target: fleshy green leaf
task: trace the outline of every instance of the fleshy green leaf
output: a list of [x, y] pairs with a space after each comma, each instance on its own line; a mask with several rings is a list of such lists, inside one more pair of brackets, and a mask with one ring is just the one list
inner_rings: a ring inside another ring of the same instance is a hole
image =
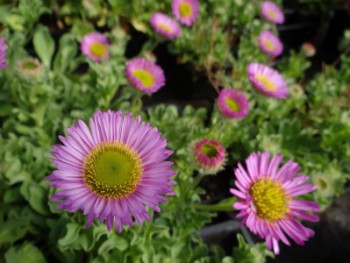
[[50, 68], [51, 62], [51, 61], [55, 48], [54, 40], [52, 38], [47, 28], [45, 27], [40, 26], [36, 31], [33, 38], [33, 42], [35, 50], [38, 55], [43, 63], [46, 67]]
[[115, 235], [113, 235], [101, 245], [98, 251], [99, 254], [102, 254], [116, 248], [117, 249], [121, 251], [123, 251], [128, 248], [128, 243], [123, 237]]
[[45, 263], [46, 261], [43, 255], [39, 249], [33, 245], [29, 243], [27, 243], [19, 247], [12, 247], [6, 252], [5, 257], [6, 263]]

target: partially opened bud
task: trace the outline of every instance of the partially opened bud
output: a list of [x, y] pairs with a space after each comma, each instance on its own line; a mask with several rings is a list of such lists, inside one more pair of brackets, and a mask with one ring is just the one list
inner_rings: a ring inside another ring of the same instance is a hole
[[193, 144], [194, 154], [194, 158], [199, 170], [203, 174], [215, 174], [219, 171], [223, 169], [225, 162], [225, 157], [226, 155], [225, 148], [216, 140], [208, 138], [205, 138]]

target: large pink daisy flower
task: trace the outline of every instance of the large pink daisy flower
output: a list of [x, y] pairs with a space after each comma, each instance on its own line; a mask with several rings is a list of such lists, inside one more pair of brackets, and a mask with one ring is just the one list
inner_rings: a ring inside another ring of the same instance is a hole
[[171, 186], [176, 183], [169, 178], [174, 174], [171, 162], [164, 161], [173, 153], [166, 148], [166, 140], [161, 138], [160, 132], [148, 124], [141, 122], [141, 116], [134, 119], [130, 113], [123, 115], [122, 111], [115, 112], [109, 111], [107, 112], [96, 112], [90, 120], [90, 128], [81, 120], [75, 125], [67, 129], [68, 133], [67, 137], [59, 136], [60, 140], [64, 145], [53, 145], [53, 162], [57, 169], [48, 178], [51, 182], [50, 186], [61, 189], [52, 197], [53, 201], [61, 200], [58, 208], [73, 212], [81, 209], [84, 215], [88, 215], [87, 226], [89, 226], [95, 218], [99, 218], [101, 222], [106, 221], [108, 230], [112, 229], [114, 224], [119, 232], [123, 230], [123, 225], [133, 226], [133, 217], [140, 225], [145, 220], [150, 220], [150, 216], [146, 209], [146, 205], [156, 211], [160, 212], [159, 203], [166, 201], [165, 195], [173, 195], [174, 193]]
[[152, 62], [146, 60], [142, 58], [136, 58], [129, 61], [126, 65], [126, 73], [127, 77], [134, 86], [138, 89], [146, 93], [150, 94], [155, 92], [159, 90], [165, 83], [165, 78], [164, 73], [161, 67]]
[[8, 47], [5, 43], [6, 38], [4, 37], [0, 37], [0, 68], [6, 68], [7, 66], [6, 51]]
[[291, 245], [286, 236], [288, 236], [298, 244], [303, 245], [314, 233], [311, 229], [307, 228], [300, 223], [299, 219], [315, 222], [320, 218], [309, 212], [319, 212], [319, 207], [316, 202], [296, 199], [296, 197], [306, 194], [315, 190], [315, 186], [311, 184], [304, 184], [310, 177], [303, 175], [296, 175], [301, 167], [291, 160], [286, 163], [280, 168], [279, 167], [283, 157], [282, 155], [275, 155], [270, 162], [269, 153], [252, 153], [246, 160], [247, 171], [240, 163], [235, 171], [236, 178], [235, 182], [237, 189], [230, 189], [231, 193], [241, 200], [234, 202], [234, 208], [240, 211], [237, 217], [244, 218], [242, 222], [254, 233], [265, 239], [268, 248], [278, 254], [279, 252], [279, 246], [278, 242], [281, 241], [287, 245]]
[[81, 50], [86, 56], [95, 61], [100, 62], [104, 59], [108, 59], [109, 57], [109, 40], [104, 35], [100, 33], [95, 32], [84, 36], [81, 43]]
[[187, 26], [190, 26], [195, 22], [199, 15], [199, 4], [198, 0], [173, 0], [172, 3], [172, 11], [175, 17], [183, 24]]
[[224, 89], [220, 91], [217, 103], [220, 111], [223, 115], [229, 118], [243, 118], [247, 116], [248, 115], [249, 107], [249, 103], [244, 94], [239, 92], [232, 89]]
[[272, 56], [276, 57], [282, 54], [283, 50], [283, 45], [279, 38], [272, 33], [272, 32], [268, 30], [265, 30], [261, 32], [259, 36], [259, 45], [262, 50], [266, 53]]
[[271, 97], [278, 98], [282, 99], [287, 97], [289, 93], [287, 85], [284, 79], [277, 71], [270, 67], [266, 65], [257, 63], [252, 63], [248, 65], [247, 70], [248, 77], [252, 85], [261, 92], [266, 95]]
[[273, 2], [269, 1], [264, 1], [261, 5], [261, 11], [264, 18], [269, 22], [276, 24], [283, 24], [285, 20], [284, 14], [280, 7]]
[[179, 36], [181, 32], [181, 29], [179, 25], [175, 20], [168, 16], [162, 13], [158, 12], [157, 12], [152, 15], [150, 22], [152, 26], [158, 34], [159, 34], [169, 39], [171, 39], [175, 38]]

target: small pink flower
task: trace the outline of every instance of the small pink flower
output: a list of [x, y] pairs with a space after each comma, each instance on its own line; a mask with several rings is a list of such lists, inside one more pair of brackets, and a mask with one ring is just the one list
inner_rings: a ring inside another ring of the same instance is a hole
[[272, 56], [276, 57], [282, 54], [283, 50], [283, 45], [279, 38], [272, 33], [271, 31], [265, 30], [261, 32], [259, 36], [259, 45], [262, 50], [266, 53]]
[[165, 78], [164, 73], [161, 67], [152, 62], [146, 60], [142, 58], [136, 58], [129, 61], [126, 65], [126, 71], [127, 77], [134, 86], [138, 89], [148, 94], [156, 92], [165, 84]]
[[206, 138], [194, 144], [194, 158], [198, 165], [200, 171], [204, 174], [215, 174], [223, 168], [225, 161], [225, 148], [218, 141], [213, 139]]
[[266, 95], [271, 97], [278, 98], [282, 99], [287, 97], [289, 92], [288, 93], [288, 88], [286, 83], [282, 76], [274, 69], [262, 64], [256, 63], [252, 63], [248, 65], [247, 70], [248, 77], [252, 85], [261, 92]]
[[311, 43], [309, 42], [305, 42], [302, 46], [302, 50], [304, 54], [308, 57], [312, 57], [316, 54], [316, 50], [315, 46]]
[[217, 103], [220, 111], [223, 115], [229, 118], [243, 118], [247, 116], [248, 115], [249, 107], [249, 103], [244, 94], [239, 92], [232, 89], [224, 89], [220, 91]]
[[261, 11], [263, 16], [267, 21], [272, 23], [275, 24], [283, 24], [285, 20], [284, 14], [280, 7], [274, 3], [270, 1], [264, 1], [261, 5]]
[[8, 47], [5, 43], [6, 38], [4, 37], [0, 37], [0, 68], [7, 68], [7, 64], [6, 51]]
[[170, 17], [162, 13], [158, 12], [155, 12], [151, 18], [150, 23], [157, 33], [169, 39], [172, 39], [177, 37], [180, 35], [181, 31], [179, 24], [174, 20]]
[[312, 230], [302, 225], [298, 219], [316, 222], [320, 219], [311, 212], [319, 212], [319, 207], [318, 203], [311, 201], [298, 200], [297, 197], [306, 194], [315, 190], [317, 188], [312, 184], [305, 184], [310, 177], [303, 175], [296, 175], [301, 168], [298, 164], [292, 161], [288, 161], [280, 169], [279, 167], [283, 157], [282, 155], [275, 155], [270, 162], [268, 151], [263, 153], [253, 153], [246, 159], [246, 170], [240, 163], [235, 171], [236, 178], [235, 182], [237, 189], [230, 189], [231, 193], [240, 199], [234, 203], [234, 208], [241, 211], [237, 214], [237, 218], [243, 218], [242, 223], [246, 225], [253, 233], [266, 240], [268, 249], [273, 250], [275, 254], [279, 254], [279, 246], [278, 242], [281, 241], [289, 246], [288, 236], [300, 245], [304, 245], [304, 242], [315, 234]]
[[100, 62], [104, 59], [109, 59], [109, 42], [108, 40], [103, 34], [95, 32], [84, 36], [81, 43], [81, 50], [83, 54], [84, 54], [92, 60], [97, 61], [95, 62]]
[[172, 3], [172, 11], [175, 17], [183, 24], [187, 26], [190, 26], [195, 22], [199, 15], [199, 4], [198, 0], [173, 0]]

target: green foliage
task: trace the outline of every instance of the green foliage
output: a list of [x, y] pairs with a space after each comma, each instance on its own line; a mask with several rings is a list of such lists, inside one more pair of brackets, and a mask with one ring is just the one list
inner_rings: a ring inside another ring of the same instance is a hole
[[256, 244], [252, 246], [246, 243], [243, 237], [239, 234], [237, 235], [238, 243], [238, 247], [234, 248], [233, 251], [233, 257], [234, 261], [232, 262], [247, 263], [261, 263], [265, 262], [265, 258], [266, 256], [273, 257], [273, 253], [267, 249], [265, 245], [261, 244]]

